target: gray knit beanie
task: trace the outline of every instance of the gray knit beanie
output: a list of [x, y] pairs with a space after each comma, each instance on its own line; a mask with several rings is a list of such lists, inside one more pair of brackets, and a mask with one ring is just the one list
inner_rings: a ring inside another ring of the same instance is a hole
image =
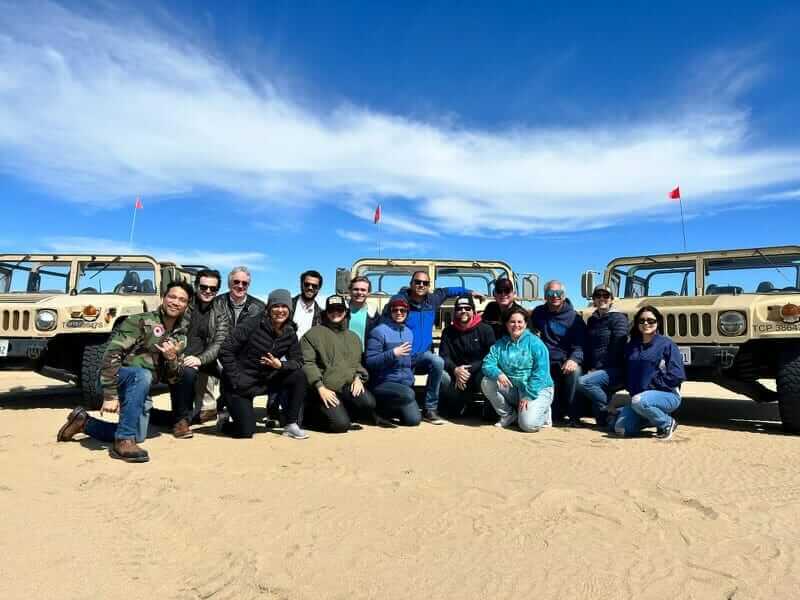
[[285, 289], [276, 289], [271, 291], [268, 297], [267, 307], [270, 308], [274, 305], [284, 305], [290, 308], [292, 303], [292, 298], [290, 292]]

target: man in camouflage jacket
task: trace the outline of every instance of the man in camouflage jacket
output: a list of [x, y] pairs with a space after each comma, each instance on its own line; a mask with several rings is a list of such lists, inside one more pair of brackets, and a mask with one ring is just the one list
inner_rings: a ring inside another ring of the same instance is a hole
[[186, 309], [193, 296], [193, 290], [188, 283], [175, 281], [167, 284], [161, 306], [157, 310], [128, 317], [112, 335], [104, 355], [99, 379], [104, 398], [100, 412], [119, 413], [119, 423], [113, 423], [90, 417], [83, 407], [76, 407], [69, 415], [66, 422], [58, 432], [57, 441], [68, 441], [81, 432], [101, 441], [112, 443], [110, 457], [132, 462], [146, 462], [149, 458], [147, 451], [137, 446], [146, 438], [151, 402], [149, 396], [150, 384], [159, 382], [174, 383], [180, 378], [183, 367], [181, 355], [185, 347], [188, 324]]

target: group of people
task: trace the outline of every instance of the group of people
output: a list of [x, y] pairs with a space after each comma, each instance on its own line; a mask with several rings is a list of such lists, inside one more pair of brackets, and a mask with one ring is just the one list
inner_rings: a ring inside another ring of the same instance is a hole
[[[482, 294], [462, 287], [432, 288], [428, 271], [418, 271], [380, 312], [367, 303], [372, 284], [366, 276], [351, 279], [348, 297], [330, 295], [322, 306], [316, 301], [324, 278], [313, 269], [300, 274], [301, 292], [293, 297], [286, 289], [272, 290], [265, 303], [248, 293], [252, 277], [247, 267], [237, 267], [228, 274], [228, 292], [219, 294], [223, 276], [216, 270], [199, 270], [193, 286], [180, 280], [165, 283], [159, 309], [129, 317], [115, 329], [105, 351], [99, 378], [104, 399], [99, 413], [119, 413], [117, 423], [90, 416], [82, 406], [72, 410], [57, 435], [58, 441], [69, 441], [81, 432], [109, 444], [111, 457], [131, 462], [146, 462], [150, 456], [140, 445], [146, 438], [149, 424], [171, 427], [175, 438], [192, 438], [191, 424], [215, 420], [218, 433], [236, 438], [251, 438], [256, 430], [255, 397], [267, 395], [268, 421], [292, 439], [307, 439], [306, 427], [337, 433], [360, 428], [359, 422], [385, 427], [416, 426], [423, 420], [437, 426], [458, 415], [481, 394], [497, 414], [497, 426], [532, 432], [550, 425], [579, 426], [589, 404], [598, 425], [620, 435], [631, 435], [655, 425], [658, 438], [669, 439], [678, 424], [670, 415], [680, 404], [679, 386], [685, 377], [680, 351], [663, 332], [663, 318], [657, 309], [647, 306], [639, 309], [629, 333], [627, 316], [614, 310], [612, 291], [600, 285], [593, 292], [594, 311], [585, 323], [566, 297], [563, 283], [553, 280], [544, 285], [545, 303], [530, 312], [517, 303], [512, 280], [503, 277], [493, 283], [493, 299], [479, 315], [475, 302]], [[433, 327], [443, 301], [455, 297], [453, 320], [443, 331], [438, 354], [433, 352]], [[150, 386], [158, 382], [169, 384], [171, 410], [153, 409]], [[418, 404], [414, 387], [415, 375], [426, 375], [424, 400]], [[625, 387], [631, 395], [622, 401], [614, 392]]]

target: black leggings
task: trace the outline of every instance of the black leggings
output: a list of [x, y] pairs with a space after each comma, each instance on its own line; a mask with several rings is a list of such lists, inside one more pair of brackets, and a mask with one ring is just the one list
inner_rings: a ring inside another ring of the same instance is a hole
[[256, 396], [277, 392], [284, 391], [285, 405], [283, 406], [287, 423], [301, 423], [307, 381], [301, 369], [290, 371], [279, 371], [265, 384], [261, 384], [240, 392], [229, 388], [225, 389], [225, 400], [232, 420], [223, 426], [223, 433], [235, 438], [251, 438], [255, 431], [256, 424], [253, 400]]
[[351, 420], [368, 419], [374, 423], [376, 402], [374, 397], [366, 388], [360, 396], [353, 396], [350, 390], [350, 384], [346, 384], [343, 388], [335, 392], [340, 402], [336, 407], [325, 407], [316, 389], [310, 390], [309, 395], [309, 401], [306, 406], [308, 419], [313, 419], [314, 423], [324, 429], [333, 433], [342, 433], [348, 431], [351, 425]]

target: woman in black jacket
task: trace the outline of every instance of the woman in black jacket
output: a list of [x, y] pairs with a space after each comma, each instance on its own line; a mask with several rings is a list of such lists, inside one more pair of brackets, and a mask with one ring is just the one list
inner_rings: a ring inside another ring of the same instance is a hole
[[299, 427], [307, 383], [302, 370], [303, 358], [294, 327], [289, 318], [291, 301], [291, 295], [287, 290], [279, 289], [270, 293], [266, 310], [262, 318], [245, 320], [232, 333], [223, 345], [219, 354], [222, 365], [226, 400], [232, 421], [221, 416], [218, 420], [218, 428], [221, 432], [237, 438], [250, 438], [255, 431], [254, 396], [284, 391], [286, 422], [283, 435], [296, 439], [304, 439], [309, 436]]
[[614, 311], [612, 307], [614, 297], [610, 289], [603, 285], [599, 285], [593, 291], [592, 298], [595, 310], [587, 322], [584, 347], [584, 368], [587, 372], [580, 377], [576, 392], [589, 399], [597, 425], [606, 427], [608, 420], [608, 405], [614, 390], [624, 382], [624, 352], [628, 337], [628, 319], [624, 313]]

